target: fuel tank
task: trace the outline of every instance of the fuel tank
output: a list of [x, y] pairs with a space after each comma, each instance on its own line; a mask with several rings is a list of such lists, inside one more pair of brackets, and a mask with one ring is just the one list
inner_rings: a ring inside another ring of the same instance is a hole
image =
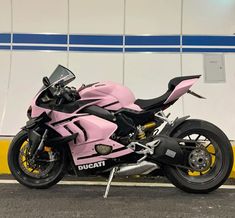
[[117, 83], [112, 82], [108, 81], [109, 82], [101, 82], [89, 85], [86, 86], [79, 91], [79, 94], [82, 100], [95, 99], [99, 99], [99, 102], [95, 105], [97, 105], [104, 108], [108, 110], [116, 111], [122, 109], [120, 108], [124, 108], [131, 109], [137, 111], [141, 111], [141, 109], [138, 105], [134, 104], [135, 100], [135, 97], [133, 93], [126, 87]]

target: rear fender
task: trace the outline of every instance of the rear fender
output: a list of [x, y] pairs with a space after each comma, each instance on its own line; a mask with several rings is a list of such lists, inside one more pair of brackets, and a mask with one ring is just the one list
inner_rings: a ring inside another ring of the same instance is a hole
[[196, 78], [192, 79], [188, 79], [181, 82], [176, 86], [170, 95], [164, 103], [165, 104], [175, 101], [183, 95], [188, 92], [188, 91], [192, 86], [198, 79], [199, 78]]
[[173, 123], [172, 125], [171, 125], [167, 123], [159, 134], [168, 135], [166, 136], [171, 136], [174, 131], [183, 123], [186, 121], [184, 120], [186, 120], [191, 116], [187, 116], [180, 118], [176, 118], [176, 119]]

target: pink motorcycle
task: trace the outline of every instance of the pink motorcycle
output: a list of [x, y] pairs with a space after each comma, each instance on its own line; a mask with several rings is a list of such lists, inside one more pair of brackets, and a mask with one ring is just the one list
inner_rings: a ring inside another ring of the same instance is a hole
[[164, 115], [164, 110], [175, 103], [183, 94], [188, 93], [200, 98], [203, 98], [189, 89], [199, 79], [200, 75], [180, 77], [170, 80], [166, 93], [157, 98], [145, 100], [136, 98], [128, 88], [113, 82], [99, 82], [81, 86], [77, 91], [74, 87], [65, 86], [70, 82], [75, 79], [75, 75], [65, 67], [59, 65], [50, 77], [43, 77], [43, 86], [37, 94], [27, 112], [29, 120], [19, 133], [15, 136], [10, 146], [8, 156], [9, 167], [13, 175], [18, 182], [30, 188], [47, 188], [59, 182], [66, 173], [81, 176], [93, 175], [108, 177], [108, 182], [104, 197], [107, 197], [113, 176], [123, 176], [142, 175], [149, 176], [164, 175], [177, 187], [187, 192], [196, 193], [207, 193], [213, 191], [223, 184], [230, 174], [233, 164], [233, 155], [230, 142], [226, 136], [218, 127], [206, 121], [194, 119], [188, 119], [189, 116], [170, 120], [168, 115]]

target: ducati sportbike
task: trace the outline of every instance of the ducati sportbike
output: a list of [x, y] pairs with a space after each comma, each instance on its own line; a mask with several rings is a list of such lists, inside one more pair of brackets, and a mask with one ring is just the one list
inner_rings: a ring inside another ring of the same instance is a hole
[[196, 193], [207, 193], [216, 189], [225, 182], [231, 171], [233, 163], [233, 155], [230, 142], [224, 133], [216, 126], [206, 121], [196, 119], [192, 119], [188, 116], [172, 120], [163, 111], [175, 103], [185, 92], [200, 98], [204, 98], [190, 90], [191, 86], [199, 79], [200, 75], [178, 77], [170, 80], [167, 91], [161, 96], [153, 99], [136, 99], [129, 89], [119, 84], [112, 82], [99, 82], [87, 85], [83, 85], [77, 89], [66, 85], [75, 79], [75, 75], [68, 69], [59, 65], [49, 78], [43, 77], [43, 86], [33, 100], [27, 112], [29, 120], [19, 133], [15, 136], [9, 148], [8, 159], [10, 171], [18, 182], [30, 188], [47, 188], [59, 182], [66, 173], [81, 176], [93, 175], [108, 177], [108, 182], [105, 194], [107, 196], [113, 176], [150, 175], [148, 176], [164, 175], [177, 187], [187, 192]]

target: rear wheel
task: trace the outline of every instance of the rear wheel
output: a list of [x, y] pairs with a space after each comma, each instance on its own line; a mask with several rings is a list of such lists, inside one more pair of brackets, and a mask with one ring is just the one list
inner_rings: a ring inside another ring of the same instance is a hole
[[187, 192], [196, 193], [207, 193], [212, 191], [216, 189], [224, 183], [230, 174], [233, 164], [233, 155], [232, 148], [230, 142], [226, 136], [219, 128], [212, 124], [208, 122], [200, 120], [188, 120], [181, 124], [172, 135], [172, 137], [179, 138], [187, 140], [192, 140], [196, 141], [193, 146], [190, 144], [182, 144], [182, 149], [184, 150], [185, 156], [184, 165], [175, 167], [169, 166], [165, 167], [167, 177], [175, 186]]
[[30, 158], [29, 151], [28, 135], [26, 131], [22, 130], [15, 136], [9, 148], [8, 155], [8, 163], [10, 170], [12, 174], [18, 182], [28, 187], [33, 188], [43, 189], [44, 188], [48, 188], [53, 185], [60, 181], [64, 177], [65, 159], [65, 154], [64, 149], [54, 148], [48, 146], [34, 159], [36, 160], [32, 162]]

